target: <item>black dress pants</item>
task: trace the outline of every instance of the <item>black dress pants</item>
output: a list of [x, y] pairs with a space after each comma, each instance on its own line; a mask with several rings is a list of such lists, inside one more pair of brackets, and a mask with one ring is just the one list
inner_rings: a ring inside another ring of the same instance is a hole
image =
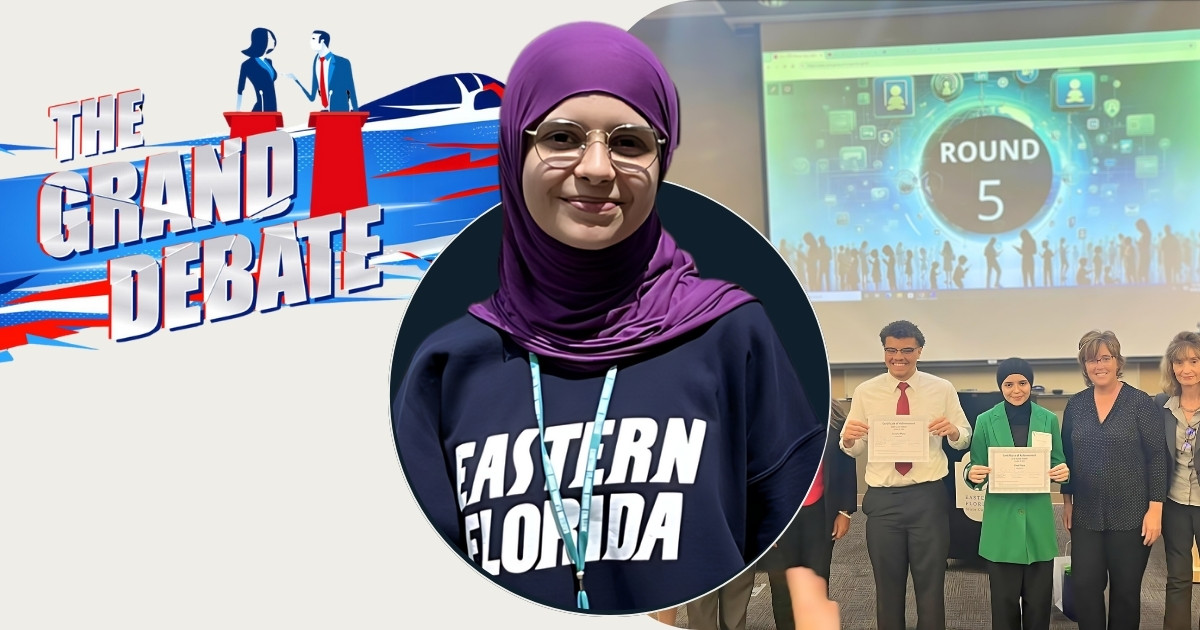
[[1188, 630], [1192, 629], [1191, 608], [1193, 585], [1192, 547], [1194, 542], [1200, 542], [1200, 507], [1180, 504], [1168, 499], [1164, 504], [1162, 532], [1167, 572], [1165, 600], [1164, 630]]
[[987, 566], [989, 577], [993, 630], [1046, 630], [1050, 627], [1053, 583], [1053, 561], [1036, 562], [1028, 565], [1012, 563], [1000, 563], [988, 561]]
[[[1072, 542], [1071, 559], [1073, 584], [1078, 626], [1082, 630], [1137, 630], [1140, 623], [1140, 597], [1141, 585], [1151, 548], [1144, 545], [1140, 530], [1114, 531], [1093, 531], [1077, 525], [1071, 529]], [[1106, 625], [1104, 592], [1107, 583], [1109, 590], [1109, 608]]]
[[945, 577], [950, 538], [947, 492], [942, 480], [902, 487], [870, 487], [864, 497], [862, 511], [866, 516], [866, 542], [875, 580], [877, 630], [905, 630], [905, 601], [908, 576], [911, 569], [914, 587], [918, 620], [917, 630], [945, 630]]

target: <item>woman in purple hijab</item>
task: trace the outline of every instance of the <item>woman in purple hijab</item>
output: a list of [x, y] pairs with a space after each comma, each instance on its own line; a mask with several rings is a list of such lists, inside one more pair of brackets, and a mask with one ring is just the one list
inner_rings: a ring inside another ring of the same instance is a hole
[[769, 548], [799, 508], [820, 461], [827, 419], [816, 417], [760, 302], [735, 285], [699, 276], [691, 257], [663, 230], [655, 210], [656, 194], [680, 138], [678, 94], [661, 63], [646, 46], [620, 28], [596, 23], [576, 23], [552, 29], [526, 46], [511, 71], [500, 113], [499, 164], [503, 222], [499, 291], [426, 339], [416, 353], [394, 402], [393, 420], [398, 450], [414, 494], [438, 531], [486, 574], [517, 595], [555, 607], [601, 613], [633, 613], [672, 607], [720, 586]]

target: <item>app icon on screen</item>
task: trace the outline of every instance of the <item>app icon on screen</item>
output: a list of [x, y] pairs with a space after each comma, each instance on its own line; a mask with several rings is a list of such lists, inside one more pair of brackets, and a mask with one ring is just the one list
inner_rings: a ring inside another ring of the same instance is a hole
[[831, 110], [828, 114], [829, 128], [830, 135], [851, 135], [857, 125], [855, 110]]
[[931, 79], [931, 90], [936, 97], [946, 102], [949, 102], [957, 98], [963, 92], [963, 81], [961, 75], [954, 73], [940, 73], [934, 75]]
[[913, 79], [910, 75], [901, 77], [883, 77], [874, 79], [874, 89], [875, 103], [874, 110], [876, 118], [898, 118], [913, 117], [915, 113], [913, 94]]
[[1151, 113], [1145, 114], [1130, 114], [1126, 116], [1126, 135], [1133, 137], [1154, 135], [1155, 129], [1155, 115]]
[[852, 146], [848, 147], [842, 147], [839, 151], [839, 168], [844, 171], [853, 171], [853, 172], [865, 170], [867, 162], [867, 152], [865, 147], [861, 146]]
[[1148, 179], [1157, 177], [1159, 170], [1159, 160], [1157, 155], [1145, 155], [1135, 157], [1135, 177], [1139, 179]]
[[1054, 74], [1052, 83], [1054, 96], [1053, 100], [1054, 108], [1060, 110], [1069, 110], [1092, 109], [1095, 103], [1095, 74], [1091, 72], [1060, 72]]

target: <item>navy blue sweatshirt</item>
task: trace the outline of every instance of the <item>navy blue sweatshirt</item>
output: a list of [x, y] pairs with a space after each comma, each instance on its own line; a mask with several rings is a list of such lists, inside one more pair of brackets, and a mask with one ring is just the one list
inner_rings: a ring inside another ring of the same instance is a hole
[[[796, 513], [815, 475], [825, 441], [826, 415], [816, 415], [760, 303], [740, 306], [718, 320], [619, 367], [595, 472], [585, 583], [593, 612], [639, 612], [677, 605], [717, 587], [767, 550]], [[505, 588], [531, 600], [564, 609], [575, 609], [574, 571], [555, 526], [543, 476], [528, 355], [503, 333], [467, 314], [434, 333], [417, 350], [393, 406], [393, 427], [401, 461], [414, 494], [437, 530], [466, 557]], [[587, 447], [605, 374], [579, 376], [556, 371], [551, 360], [541, 359], [547, 446], [573, 527], [577, 526]]]

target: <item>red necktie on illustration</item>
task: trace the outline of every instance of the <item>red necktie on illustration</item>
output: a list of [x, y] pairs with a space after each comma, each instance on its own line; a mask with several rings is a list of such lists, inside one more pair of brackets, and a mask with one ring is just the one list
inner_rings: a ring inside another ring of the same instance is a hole
[[326, 74], [325, 65], [326, 57], [322, 56], [320, 59], [320, 64], [319, 85], [322, 108], [327, 109], [329, 105], [328, 96], [328, 92], [326, 86]]
[[[906, 391], [910, 385], [905, 382], [901, 382], [897, 385], [900, 390], [900, 395], [897, 402], [896, 415], [910, 415], [910, 410], [909, 401]], [[912, 462], [896, 462], [894, 465], [896, 470], [902, 475], [906, 475], [912, 469]]]

